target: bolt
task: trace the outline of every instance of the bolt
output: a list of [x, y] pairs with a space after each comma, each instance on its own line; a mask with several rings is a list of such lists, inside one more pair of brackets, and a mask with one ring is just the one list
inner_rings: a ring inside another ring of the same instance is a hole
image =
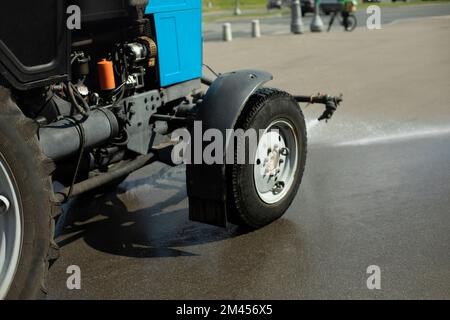
[[272, 193], [275, 195], [276, 195], [282, 192], [285, 186], [285, 183], [281, 181], [280, 181], [276, 183], [272, 189]]
[[10, 203], [8, 199], [4, 196], [0, 195], [0, 215], [6, 213], [8, 211], [10, 207]]
[[288, 148], [282, 148], [280, 151], [281, 155], [286, 156], [288, 156], [290, 152]]

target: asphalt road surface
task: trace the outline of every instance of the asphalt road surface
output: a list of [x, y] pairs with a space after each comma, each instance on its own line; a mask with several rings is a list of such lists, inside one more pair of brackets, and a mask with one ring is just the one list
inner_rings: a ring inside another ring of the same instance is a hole
[[[450, 4], [432, 4], [430, 5], [404, 6], [396, 7], [381, 7], [381, 21], [382, 27], [400, 20], [423, 17], [439, 16], [450, 15]], [[263, 35], [273, 35], [288, 34], [290, 31], [290, 16], [277, 16], [260, 19], [261, 27], [261, 31]], [[234, 38], [251, 38], [251, 19], [247, 18], [241, 19], [233, 19], [229, 21], [232, 25], [233, 35]], [[204, 23], [203, 28], [203, 36], [205, 41], [222, 41], [222, 26], [225, 21], [219, 21], [221, 22]], [[365, 27], [368, 15], [366, 14], [365, 9], [360, 9], [355, 13], [359, 27]], [[302, 20], [304, 27], [304, 31], [308, 34], [310, 25], [312, 18], [312, 14], [307, 14]], [[342, 32], [343, 28], [336, 19], [331, 30], [333, 32]], [[330, 16], [321, 15], [324, 25], [324, 30], [327, 29], [330, 18]]]
[[[62, 257], [50, 269], [50, 299], [266, 299], [341, 298], [370, 299], [437, 298], [450, 299], [450, 83], [450, 17], [440, 17], [401, 22], [378, 31], [359, 29], [352, 33], [309, 34], [302, 37], [287, 35], [250, 40], [240, 39], [230, 43], [210, 42], [205, 45], [205, 61], [219, 71], [243, 68], [257, 68], [273, 71], [275, 80], [270, 84], [293, 93], [306, 94], [319, 92], [344, 93], [345, 102], [333, 120], [325, 125], [314, 120], [323, 110], [313, 105], [305, 109], [309, 131], [309, 150], [306, 171], [300, 192], [286, 215], [276, 222], [258, 231], [245, 233], [236, 228], [222, 229], [189, 221], [183, 168], [147, 167], [133, 174], [114, 192], [95, 198], [80, 197], [67, 206], [57, 226]], [[68, 290], [66, 268], [71, 265], [80, 266], [82, 279], [82, 290]], [[366, 285], [367, 267], [376, 264], [381, 270], [381, 290], [369, 290]]]

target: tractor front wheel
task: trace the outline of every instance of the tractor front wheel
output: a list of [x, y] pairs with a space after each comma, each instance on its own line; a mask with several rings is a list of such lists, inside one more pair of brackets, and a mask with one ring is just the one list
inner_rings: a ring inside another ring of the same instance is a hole
[[[304, 117], [298, 104], [289, 94], [275, 89], [263, 88], [252, 95], [238, 121], [235, 129], [255, 129], [258, 133], [258, 141], [256, 149], [248, 153], [249, 159], [254, 159], [253, 163], [228, 165], [227, 172], [229, 184], [228, 189], [229, 199], [228, 204], [229, 220], [233, 223], [252, 229], [256, 229], [264, 226], [281, 217], [286, 211], [294, 199], [300, 186], [305, 166], [307, 149], [307, 138]], [[237, 156], [237, 151], [249, 146], [238, 145], [247, 141], [239, 141], [235, 153], [235, 160]]]

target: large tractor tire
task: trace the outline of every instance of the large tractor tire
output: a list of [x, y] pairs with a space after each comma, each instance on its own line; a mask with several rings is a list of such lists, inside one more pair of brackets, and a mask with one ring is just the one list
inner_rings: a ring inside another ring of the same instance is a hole
[[9, 91], [4, 88], [0, 87], [0, 299], [36, 299], [45, 297], [47, 291], [46, 284], [49, 262], [57, 257], [57, 247], [53, 240], [54, 224], [53, 216], [57, 214], [58, 206], [53, 201], [52, 185], [50, 175], [53, 169], [53, 163], [42, 154], [36, 134], [37, 128], [33, 121], [24, 117], [20, 110], [11, 99]]
[[286, 211], [294, 199], [300, 186], [305, 166], [307, 150], [307, 137], [304, 117], [298, 103], [287, 93], [275, 89], [263, 88], [251, 96], [235, 128], [246, 130], [253, 128], [264, 133], [258, 137], [258, 145], [256, 151], [247, 156], [254, 157], [253, 163], [237, 164], [237, 151], [247, 147], [239, 144], [246, 143], [239, 138], [235, 152], [235, 165], [227, 165], [228, 191], [229, 199], [228, 204], [229, 220], [234, 223], [250, 229], [258, 229], [281, 217]]

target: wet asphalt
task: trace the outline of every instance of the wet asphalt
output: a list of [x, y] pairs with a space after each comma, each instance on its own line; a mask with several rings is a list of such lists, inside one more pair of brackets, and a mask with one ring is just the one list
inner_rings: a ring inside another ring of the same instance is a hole
[[[243, 67], [250, 61], [257, 67], [267, 62], [266, 56], [257, 56], [255, 52], [269, 44], [283, 50], [288, 41], [295, 51], [270, 61], [267, 67], [277, 75], [275, 85], [296, 93], [297, 82], [305, 84], [302, 93], [312, 92], [319, 82], [324, 90], [343, 90], [347, 98], [342, 109], [328, 125], [313, 120], [321, 113], [312, 107], [305, 108], [309, 138], [307, 165], [300, 192], [283, 218], [260, 230], [247, 233], [236, 227], [223, 229], [188, 221], [184, 167], [171, 168], [158, 163], [135, 172], [114, 191], [97, 197], [81, 196], [67, 205], [57, 225], [57, 240], [61, 248], [61, 256], [50, 270], [50, 299], [373, 299], [450, 299], [450, 96], [448, 91], [450, 68], [450, 43], [441, 40], [449, 36], [450, 18], [428, 20], [395, 26], [377, 33], [329, 34], [295, 41], [290, 37], [269, 39], [258, 43], [239, 42], [206, 46], [206, 55], [216, 68]], [[81, 290], [68, 290], [66, 270], [72, 264], [81, 268]], [[367, 289], [367, 267], [377, 265], [381, 271], [381, 290]], [[298, 73], [289, 64], [294, 57], [308, 61]], [[331, 54], [336, 58], [324, 67], [318, 63]], [[231, 62], [222, 57], [238, 54]], [[364, 78], [359, 70], [364, 70], [370, 77]], [[343, 54], [348, 50], [354, 54], [350, 57]]]
[[[408, 141], [362, 146], [310, 148], [307, 168], [301, 191], [284, 218], [261, 230], [242, 234], [238, 228], [222, 229], [188, 221], [186, 194], [182, 168], [162, 168], [158, 173], [148, 168], [133, 175], [115, 192], [96, 199], [79, 199], [66, 216], [65, 234], [61, 240], [62, 256], [52, 268], [50, 298], [63, 299], [299, 299], [446, 298], [450, 298], [450, 229], [450, 134]], [[82, 290], [67, 290], [65, 268], [73, 264], [80, 266], [82, 274]], [[366, 268], [375, 264], [381, 268], [381, 290], [368, 290]]]

